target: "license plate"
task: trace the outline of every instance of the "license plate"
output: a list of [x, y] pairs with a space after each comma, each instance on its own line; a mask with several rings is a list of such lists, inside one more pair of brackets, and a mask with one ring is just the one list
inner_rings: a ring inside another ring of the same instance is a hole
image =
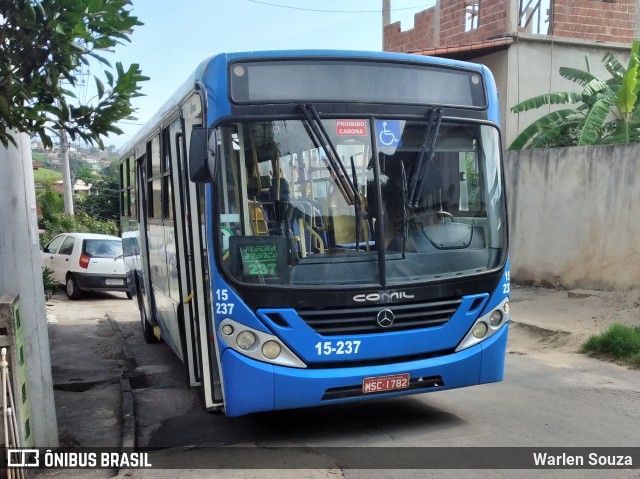
[[105, 283], [106, 285], [115, 286], [120, 286], [124, 285], [124, 280], [122, 279], [105, 279]]
[[363, 379], [362, 388], [363, 393], [370, 393], [402, 389], [408, 388], [409, 384], [410, 374], [408, 373], [394, 375], [377, 377], [371, 377]]

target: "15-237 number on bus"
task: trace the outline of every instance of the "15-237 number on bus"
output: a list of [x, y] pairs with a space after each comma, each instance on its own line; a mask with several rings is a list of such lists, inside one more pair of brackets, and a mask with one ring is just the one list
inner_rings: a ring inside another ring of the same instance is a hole
[[316, 342], [315, 347], [319, 356], [339, 355], [344, 355], [357, 354], [361, 343], [358, 339], [353, 341], [338, 341], [334, 342], [330, 341]]

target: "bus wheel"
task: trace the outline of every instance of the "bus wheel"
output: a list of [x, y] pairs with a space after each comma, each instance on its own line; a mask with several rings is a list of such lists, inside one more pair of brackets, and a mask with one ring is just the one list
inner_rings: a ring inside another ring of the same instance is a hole
[[153, 328], [151, 324], [147, 319], [146, 308], [140, 294], [138, 294], [138, 305], [140, 314], [142, 331], [144, 339], [147, 344], [153, 344], [159, 342], [155, 336], [153, 332]]

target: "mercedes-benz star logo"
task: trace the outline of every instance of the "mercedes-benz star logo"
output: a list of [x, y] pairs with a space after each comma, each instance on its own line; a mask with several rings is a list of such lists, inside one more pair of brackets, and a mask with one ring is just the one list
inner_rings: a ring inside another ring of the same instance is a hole
[[394, 313], [390, 310], [386, 309], [380, 311], [377, 315], [377, 322], [380, 327], [384, 328], [388, 328], [393, 324], [394, 320]]

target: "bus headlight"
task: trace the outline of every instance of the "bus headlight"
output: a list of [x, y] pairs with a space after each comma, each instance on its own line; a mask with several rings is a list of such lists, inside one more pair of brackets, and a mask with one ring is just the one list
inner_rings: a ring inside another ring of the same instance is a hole
[[241, 331], [236, 338], [236, 342], [239, 347], [244, 350], [251, 350], [256, 343], [256, 336], [252, 332], [248, 331]]
[[497, 327], [502, 323], [503, 315], [501, 310], [497, 309], [491, 313], [489, 320], [490, 325], [493, 327]]
[[488, 332], [488, 328], [485, 322], [477, 322], [473, 328], [472, 333], [475, 338], [480, 339], [484, 338]]
[[509, 318], [508, 311], [509, 311], [508, 298], [505, 298], [502, 302], [495, 306], [491, 311], [476, 319], [476, 320], [455, 350], [456, 352], [464, 350], [473, 346], [489, 338], [498, 332], [508, 322]]
[[306, 365], [287, 345], [276, 336], [267, 332], [246, 326], [229, 318], [225, 318], [219, 323], [217, 331], [217, 339], [223, 343], [229, 348], [244, 356], [251, 358], [258, 361], [290, 367], [301, 368], [306, 368]]
[[267, 341], [262, 347], [262, 354], [268, 359], [274, 359], [279, 356], [281, 352], [281, 348], [279, 344], [275, 341]]

